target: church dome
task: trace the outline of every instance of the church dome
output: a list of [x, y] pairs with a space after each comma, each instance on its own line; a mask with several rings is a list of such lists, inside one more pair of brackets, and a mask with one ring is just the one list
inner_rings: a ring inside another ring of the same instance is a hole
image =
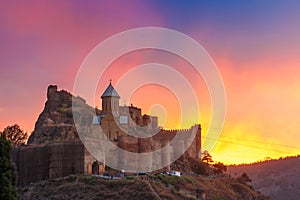
[[114, 88], [111, 83], [109, 85], [102, 95], [101, 98], [106, 97], [116, 97], [120, 98], [119, 94], [117, 92]]

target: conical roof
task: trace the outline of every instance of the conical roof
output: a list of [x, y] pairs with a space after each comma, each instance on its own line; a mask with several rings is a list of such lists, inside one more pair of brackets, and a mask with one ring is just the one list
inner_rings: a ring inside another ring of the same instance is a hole
[[120, 98], [119, 94], [117, 92], [114, 88], [111, 83], [109, 85], [104, 92], [101, 97], [101, 98], [106, 97], [116, 97]]

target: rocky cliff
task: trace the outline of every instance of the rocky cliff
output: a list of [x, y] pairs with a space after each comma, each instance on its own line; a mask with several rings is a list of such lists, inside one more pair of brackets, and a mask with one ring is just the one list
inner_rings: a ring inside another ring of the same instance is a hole
[[72, 110], [72, 97], [76, 98], [84, 104], [85, 104], [85, 101], [79, 97], [74, 97], [68, 92], [63, 90], [59, 91], [57, 90], [57, 86], [49, 85], [47, 92], [47, 100], [43, 110], [39, 116], [37, 121], [33, 132], [30, 136], [28, 140], [28, 144], [41, 144], [50, 142], [55, 141], [55, 142], [64, 141], [79, 141], [79, 138], [75, 128], [73, 119]]

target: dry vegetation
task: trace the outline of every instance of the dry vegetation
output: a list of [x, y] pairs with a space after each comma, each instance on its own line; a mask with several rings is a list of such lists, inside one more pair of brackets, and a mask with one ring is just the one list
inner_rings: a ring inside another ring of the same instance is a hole
[[295, 157], [289, 157], [282, 159], [276, 160], [272, 160], [250, 164], [231, 166], [228, 167], [228, 172], [233, 176], [240, 176], [244, 172], [246, 172], [252, 180], [251, 184], [255, 189], [268, 196], [275, 200], [287, 199], [292, 200], [298, 200], [300, 196], [300, 156]]
[[183, 176], [179, 177], [159, 174], [160, 175], [150, 175], [144, 178], [145, 180], [136, 180], [136, 177], [120, 180], [106, 180], [99, 178], [87, 176], [70, 176], [65, 178], [45, 181], [28, 185], [28, 186], [19, 189], [19, 199], [95, 199], [115, 200], [125, 199], [136, 200], [145, 199], [195, 199], [202, 199], [205, 195], [207, 200], [217, 200], [226, 199], [230, 200], [247, 199], [268, 199], [253, 191], [249, 186], [240, 183], [236, 180], [232, 178], [226, 177]]

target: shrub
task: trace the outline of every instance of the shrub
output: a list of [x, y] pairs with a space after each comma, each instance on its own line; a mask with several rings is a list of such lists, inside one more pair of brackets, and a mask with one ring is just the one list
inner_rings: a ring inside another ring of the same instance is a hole
[[95, 184], [96, 186], [97, 180], [95, 177], [85, 176], [80, 180], [86, 184], [94, 186]]
[[246, 173], [244, 172], [241, 176], [236, 179], [241, 183], [246, 184], [247, 184], [247, 183], [252, 181]]

